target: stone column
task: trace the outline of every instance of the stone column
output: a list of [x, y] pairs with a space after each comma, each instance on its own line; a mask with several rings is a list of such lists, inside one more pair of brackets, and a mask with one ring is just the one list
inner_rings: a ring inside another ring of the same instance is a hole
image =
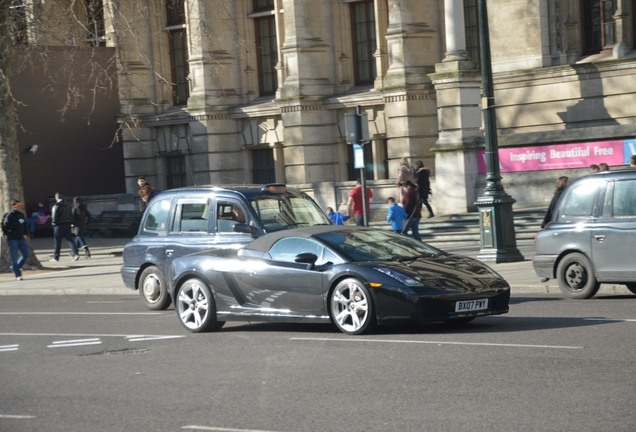
[[474, 204], [477, 198], [476, 187], [478, 173], [477, 158], [479, 148], [483, 145], [482, 121], [480, 105], [481, 91], [481, 76], [475, 62], [469, 60], [465, 47], [465, 39], [463, 5], [462, 0], [446, 0], [445, 5], [446, 54], [442, 62], [435, 65], [435, 73], [429, 75], [435, 87], [437, 95], [437, 114], [439, 136], [433, 149], [435, 153], [435, 178], [433, 198], [444, 195], [444, 200], [435, 200], [437, 212], [443, 214], [474, 210]]
[[284, 80], [277, 93], [277, 101], [281, 110], [281, 117], [284, 124], [284, 147], [285, 177], [288, 183], [309, 183], [335, 180], [337, 165], [332, 148], [336, 140], [336, 115], [333, 111], [324, 109], [322, 98], [334, 92], [334, 75], [335, 67], [330, 49], [332, 35], [333, 5], [331, 0], [282, 0], [285, 24], [284, 42], [281, 50]]
[[[631, 35], [633, 31], [633, 26], [628, 20], [633, 17], [633, 15], [636, 11], [632, 10], [630, 15], [626, 10], [630, 6], [625, 4], [629, 0], [618, 0], [617, 11], [613, 17], [615, 21], [615, 44], [613, 48], [613, 58], [621, 58], [626, 56], [626, 54], [632, 50]], [[632, 23], [634, 22], [632, 18]]]
[[395, 178], [400, 160], [405, 156], [410, 156], [412, 160], [433, 158], [430, 149], [434, 146], [437, 135], [437, 109], [435, 101], [435, 91], [427, 74], [433, 72], [435, 62], [441, 59], [438, 22], [438, 2], [433, 0], [388, 0], [389, 23], [386, 34], [389, 59], [389, 66], [383, 81], [383, 92], [385, 108], [387, 150], [389, 161], [388, 178]]

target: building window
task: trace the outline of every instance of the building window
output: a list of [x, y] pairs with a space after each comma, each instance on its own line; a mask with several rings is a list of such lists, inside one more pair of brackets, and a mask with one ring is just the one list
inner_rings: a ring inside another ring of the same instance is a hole
[[465, 27], [466, 49], [471, 60], [475, 61], [479, 66], [480, 60], [479, 37], [479, 30], [478, 11], [477, 0], [464, 0], [464, 23]]
[[273, 10], [274, 8], [274, 0], [253, 0], [253, 8], [254, 12], [266, 11]]
[[103, 0], [85, 0], [84, 3], [86, 11], [87, 21], [87, 30], [86, 41], [95, 46], [105, 46], [105, 26], [104, 21]]
[[173, 103], [177, 105], [186, 103], [189, 96], [189, 84], [187, 78], [189, 74], [186, 21], [184, 0], [170, 0], [166, 2], [167, 8], [167, 25], [170, 47]]
[[351, 4], [352, 33], [354, 60], [354, 73], [356, 85], [373, 83], [376, 76], [376, 67], [374, 55], [376, 48], [375, 17], [374, 10], [374, 4], [372, 0], [369, 0]]
[[167, 185], [168, 189], [169, 189], [187, 186], [186, 161], [186, 156], [184, 155], [166, 156], [166, 175]]
[[263, 184], [274, 183], [276, 182], [274, 157], [273, 153], [273, 149], [261, 149], [252, 151], [253, 165], [252, 175], [254, 184]]
[[278, 61], [275, 20], [274, 16], [255, 18], [256, 34], [256, 42], [258, 57], [258, 64], [259, 90], [260, 95], [269, 95], [274, 94], [278, 87], [277, 75], [275, 67]]
[[581, 7], [583, 18], [583, 52], [587, 54], [599, 52], [604, 49], [612, 47], [616, 43], [615, 36], [615, 22], [613, 16], [616, 12], [617, 7], [616, 0], [590, 0], [581, 2]]

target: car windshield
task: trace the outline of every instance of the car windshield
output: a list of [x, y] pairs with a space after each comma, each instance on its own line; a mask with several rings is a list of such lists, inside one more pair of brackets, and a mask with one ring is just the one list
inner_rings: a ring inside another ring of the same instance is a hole
[[266, 232], [271, 232], [300, 227], [319, 225], [329, 225], [330, 223], [326, 216], [313, 200], [307, 197], [302, 196], [280, 195], [258, 197], [250, 200], [250, 204], [258, 216]]
[[416, 259], [420, 257], [427, 257], [443, 255], [446, 253], [427, 244], [406, 236], [386, 231], [372, 230], [361, 230], [352, 231], [332, 232], [317, 235], [317, 237], [352, 261], [403, 260]]

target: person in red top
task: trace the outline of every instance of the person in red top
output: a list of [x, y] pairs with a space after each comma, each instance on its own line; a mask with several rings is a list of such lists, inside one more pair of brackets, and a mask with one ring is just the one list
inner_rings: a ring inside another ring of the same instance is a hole
[[[350, 217], [355, 216], [356, 225], [360, 226], [364, 226], [363, 204], [362, 203], [363, 199], [362, 192], [361, 180], [357, 179], [355, 187], [350, 191], [347, 206], [348, 214]], [[370, 205], [373, 195], [373, 193], [371, 189], [367, 187], [367, 216], [370, 221]]]
[[408, 224], [402, 233], [406, 235], [411, 229], [413, 238], [422, 241], [419, 232], [419, 224], [421, 217], [421, 207], [419, 195], [415, 184], [409, 180], [408, 180], [403, 183], [404, 190], [402, 202], [402, 205], [409, 219]]

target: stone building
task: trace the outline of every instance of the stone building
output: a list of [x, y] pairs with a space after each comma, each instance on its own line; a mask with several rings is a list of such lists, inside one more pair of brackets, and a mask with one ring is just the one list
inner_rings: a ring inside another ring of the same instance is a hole
[[[433, 171], [433, 204], [438, 214], [472, 210], [484, 183], [481, 85], [477, 0], [159, 0], [124, 2], [104, 0], [105, 43], [118, 48], [120, 101], [127, 191], [136, 192], [136, 176], [143, 175], [161, 190], [185, 185], [281, 182], [309, 191], [323, 207], [343, 205], [359, 171], [353, 168], [354, 156], [347, 137], [346, 118], [359, 108], [364, 114], [369, 139], [364, 146], [365, 174], [369, 185], [376, 191], [375, 208], [383, 208], [385, 198], [395, 193], [395, 178], [401, 157], [423, 161]], [[627, 159], [635, 128], [636, 59], [633, 55], [636, 0], [487, 0], [499, 143], [508, 160], [502, 161], [503, 184], [520, 206], [544, 206], [549, 201], [555, 179], [561, 175], [585, 175], [590, 162], [605, 162], [620, 166], [618, 152]], [[550, 155], [569, 155], [556, 162]]]

